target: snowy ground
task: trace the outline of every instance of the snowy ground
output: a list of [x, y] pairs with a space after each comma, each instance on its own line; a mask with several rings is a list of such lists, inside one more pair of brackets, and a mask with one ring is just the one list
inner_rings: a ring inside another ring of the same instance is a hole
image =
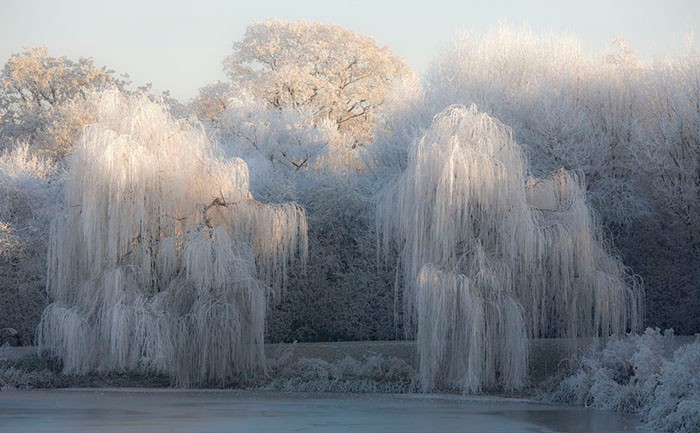
[[525, 400], [479, 397], [423, 395], [378, 395], [283, 393], [240, 391], [203, 391], [120, 389], [88, 390], [16, 391], [0, 392], [0, 433], [127, 432], [291, 432], [435, 432], [499, 433], [524, 432], [594, 432], [603, 433], [640, 431], [635, 417], [588, 409], [546, 405]]

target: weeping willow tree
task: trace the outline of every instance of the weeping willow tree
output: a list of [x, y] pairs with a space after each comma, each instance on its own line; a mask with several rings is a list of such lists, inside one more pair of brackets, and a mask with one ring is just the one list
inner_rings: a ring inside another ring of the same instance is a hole
[[65, 373], [110, 372], [159, 372], [167, 374], [178, 384], [222, 383], [264, 368], [263, 338], [267, 303], [277, 300], [285, 284], [287, 267], [295, 259], [306, 260], [306, 217], [296, 204], [264, 205], [254, 200], [249, 192], [247, 165], [241, 160], [224, 161], [216, 158], [204, 132], [187, 123], [173, 120], [163, 107], [143, 97], [126, 98], [116, 91], [97, 95], [96, 123], [86, 128], [76, 146], [67, 176], [63, 212], [54, 220], [50, 234], [47, 289], [53, 301], [45, 310], [38, 330], [41, 351], [62, 359]]
[[538, 179], [529, 176], [525, 158], [510, 129], [472, 107], [453, 106], [436, 116], [431, 127], [411, 148], [407, 170], [385, 192], [379, 206], [379, 228], [384, 251], [389, 251], [393, 242], [399, 249], [399, 263], [407, 328], [417, 342], [422, 389], [448, 388], [475, 393], [485, 388], [516, 389], [522, 387], [526, 379], [530, 338], [604, 336], [640, 329], [642, 319], [642, 289], [639, 281], [607, 248], [599, 228], [586, 205], [583, 181], [574, 173], [561, 170], [546, 178]]

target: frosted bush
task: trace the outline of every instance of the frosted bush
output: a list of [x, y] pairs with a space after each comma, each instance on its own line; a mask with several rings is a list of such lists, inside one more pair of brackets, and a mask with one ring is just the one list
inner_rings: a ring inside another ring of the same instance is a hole
[[55, 374], [47, 370], [35, 371], [26, 371], [12, 367], [0, 368], [0, 391], [9, 391], [17, 389], [25, 389], [44, 388], [49, 387], [55, 382], [56, 378]]
[[363, 393], [398, 393], [415, 392], [417, 388], [415, 370], [403, 360], [395, 357], [384, 357], [380, 355], [373, 355], [360, 360], [348, 356], [338, 361], [330, 362], [317, 358], [303, 358], [297, 359], [290, 357], [283, 362], [279, 362], [272, 372], [273, 379], [263, 387], [266, 389], [300, 392], [340, 392]]
[[657, 329], [648, 328], [643, 335], [631, 334], [623, 338], [611, 338], [603, 349], [593, 345], [582, 358], [580, 367], [573, 375], [562, 380], [554, 391], [545, 396], [550, 400], [617, 411], [642, 414], [652, 431], [680, 433], [693, 433], [699, 431], [700, 419], [700, 342], [687, 344], [673, 351], [676, 344], [672, 329], [662, 333]]
[[700, 431], [700, 341], [680, 347], [674, 354], [672, 358], [664, 361], [658, 377], [658, 386], [655, 391], [654, 397], [644, 409], [646, 418], [653, 429], [666, 432], [681, 433], [691, 433]]
[[668, 330], [662, 333], [657, 329], [648, 328], [643, 335], [631, 334], [622, 338], [616, 336], [610, 338], [602, 350], [594, 344], [582, 358], [580, 369], [572, 376], [563, 380], [556, 391], [550, 398], [554, 400], [624, 412], [638, 412], [648, 404], [658, 383], [658, 376], [664, 359], [671, 351], [673, 344], [673, 330]]
[[55, 373], [46, 369], [28, 369], [21, 366], [9, 365], [0, 365], [0, 391], [9, 391], [19, 389], [28, 389], [53, 387], [57, 382], [57, 377]]
[[606, 336], [641, 327], [642, 297], [640, 283], [617, 258], [609, 254], [603, 238], [586, 204], [584, 183], [577, 174], [561, 170], [546, 178], [538, 179], [528, 175], [527, 161], [508, 127], [473, 107], [451, 106], [436, 116], [431, 127], [411, 146], [407, 168], [397, 182], [388, 186], [381, 199], [378, 220], [382, 249], [390, 252], [393, 241], [400, 252], [400, 271], [408, 334], [415, 332], [419, 355], [419, 370], [423, 390], [446, 388], [472, 392], [495, 388], [511, 390], [525, 386], [528, 357], [528, 338]]
[[306, 221], [302, 210], [294, 204], [271, 206], [255, 201], [248, 190], [248, 166], [239, 158], [226, 161], [214, 157], [214, 149], [201, 129], [183, 121], [175, 121], [162, 106], [143, 96], [126, 98], [116, 91], [95, 95], [97, 123], [86, 128], [76, 146], [67, 176], [63, 208], [53, 223], [50, 238], [47, 290], [53, 302], [44, 312], [39, 329], [40, 351], [62, 359], [65, 373], [80, 374], [91, 372], [158, 372], [168, 374], [177, 384], [222, 383], [264, 368], [263, 339], [267, 304], [278, 300], [287, 281], [287, 269], [297, 256], [306, 257]]

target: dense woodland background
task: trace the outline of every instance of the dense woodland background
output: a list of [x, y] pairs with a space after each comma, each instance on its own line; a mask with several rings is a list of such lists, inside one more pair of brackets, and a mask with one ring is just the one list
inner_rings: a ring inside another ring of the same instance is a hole
[[700, 54], [689, 44], [681, 55], [649, 61], [642, 60], [621, 40], [614, 40], [606, 53], [587, 53], [570, 37], [534, 34], [527, 30], [499, 27], [485, 34], [461, 34], [438, 55], [424, 76], [419, 77], [387, 47], [378, 47], [373, 40], [336, 26], [272, 21], [251, 25], [222, 64], [231, 81], [206, 84], [195, 99], [186, 103], [152, 93], [149, 87], [133, 88], [127, 77], [84, 58], [76, 60], [56, 56], [45, 47], [24, 49], [7, 60], [0, 77], [0, 329], [15, 328], [23, 344], [32, 344], [42, 311], [50, 301], [45, 290], [49, 225], [57, 212], [72, 149], [84, 127], [95, 121], [95, 92], [115, 88], [126, 95], [141, 94], [167, 107], [172, 116], [200, 127], [217, 143], [221, 158], [242, 157], [249, 165], [252, 194], [263, 203], [297, 202], [305, 211], [308, 224], [309, 258], [305, 269], [293, 268], [280, 301], [267, 314], [266, 341], [296, 341], [386, 340], [405, 337], [401, 292], [397, 288], [397, 251], [378, 252], [377, 200], [383, 190], [407, 168], [409, 146], [431, 126], [434, 116], [453, 104], [477, 107], [511, 128], [516, 141], [524, 147], [533, 174], [540, 177], [562, 168], [579, 173], [585, 181], [588, 202], [595, 211], [611, 247], [645, 284], [645, 325], [673, 329], [679, 334], [700, 333], [700, 220], [697, 216], [700, 203]]

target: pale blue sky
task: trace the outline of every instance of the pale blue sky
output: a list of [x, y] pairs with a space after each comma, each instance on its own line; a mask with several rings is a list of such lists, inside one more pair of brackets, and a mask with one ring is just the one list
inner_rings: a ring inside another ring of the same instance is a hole
[[630, 46], [647, 58], [682, 49], [684, 35], [690, 32], [696, 33], [696, 47], [700, 38], [700, 0], [591, 0], [571, 2], [560, 0], [517, 1], [513, 0], [452, 1], [442, 0], [406, 1], [386, 0], [294, 0], [281, 1], [253, 0], [242, 1], [202, 0], [187, 2], [175, 0], [165, 1], [128, 0], [112, 1], [86, 0], [0, 0], [0, 61], [3, 65], [10, 55], [20, 51], [22, 46], [48, 45], [51, 55], [91, 56], [99, 66], [105, 65], [121, 73], [129, 73], [135, 85], [151, 82], [157, 90], [170, 89], [173, 95], [184, 101], [195, 95], [198, 88], [217, 79], [225, 79], [221, 65], [233, 42], [241, 38], [248, 24], [269, 17], [294, 20], [299, 19], [338, 24], [375, 38], [380, 45], [388, 45], [418, 72], [423, 72], [431, 60], [449, 41], [459, 29], [486, 31], [501, 21], [517, 26], [525, 24], [535, 31], [565, 33], [577, 37], [588, 50], [603, 51], [614, 36], [623, 36]]

